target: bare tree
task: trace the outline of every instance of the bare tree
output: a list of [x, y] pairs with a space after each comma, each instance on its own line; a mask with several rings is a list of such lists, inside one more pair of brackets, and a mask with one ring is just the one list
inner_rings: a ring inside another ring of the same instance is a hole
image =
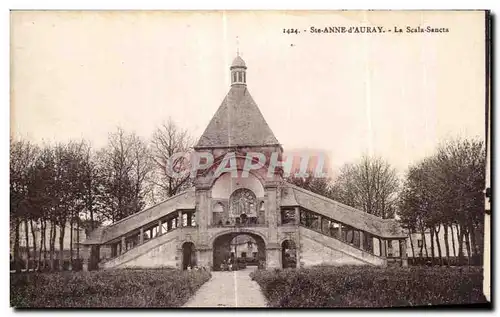
[[116, 132], [109, 135], [109, 139], [108, 146], [98, 153], [99, 159], [104, 177], [105, 190], [107, 203], [109, 207], [106, 215], [113, 222], [121, 219], [141, 210], [145, 204], [145, 198], [149, 189], [146, 183], [146, 181], [151, 171], [151, 164], [149, 151], [143, 140], [134, 134], [127, 134], [123, 129], [118, 128]]
[[384, 218], [394, 218], [396, 207], [399, 184], [395, 169], [391, 167], [388, 163], [380, 158], [372, 158], [364, 156], [358, 164], [346, 164], [341, 169], [340, 174], [334, 182], [332, 193], [334, 199], [351, 206], [362, 210], [368, 213]]
[[296, 176], [298, 171], [291, 173], [291, 176], [286, 179], [288, 182], [305, 189], [328, 198], [332, 198], [332, 182], [330, 178], [326, 177], [315, 177], [313, 172], [309, 171], [305, 174], [309, 175], [306, 177]]
[[[53, 213], [52, 234], [52, 241], [54, 241], [56, 234], [56, 224], [59, 228], [59, 260], [59, 269], [63, 270], [64, 260], [64, 238], [66, 233], [68, 222], [70, 225], [70, 230], [72, 230], [74, 218], [83, 209], [82, 190], [82, 162], [84, 151], [84, 142], [79, 142], [69, 141], [71, 142], [58, 144], [54, 147], [55, 169], [55, 178], [53, 196], [56, 202]], [[70, 245], [70, 263], [72, 259], [73, 245], [71, 240]], [[73, 232], [70, 232], [71, 237]]]
[[20, 224], [24, 221], [24, 229], [26, 243], [27, 263], [30, 261], [29, 244], [29, 229], [28, 222], [35, 217], [30, 207], [30, 184], [39, 149], [29, 141], [17, 140], [11, 139], [10, 156], [10, 211], [11, 223], [14, 227], [14, 241], [13, 250], [14, 260], [16, 264], [16, 270], [20, 270], [19, 264], [20, 262], [20, 248], [19, 244], [20, 236]]
[[454, 228], [457, 228], [458, 250], [459, 263], [463, 263], [463, 246], [465, 242], [469, 262], [472, 255], [480, 254], [480, 243], [475, 232], [482, 230], [482, 213], [484, 205], [482, 190], [484, 186], [484, 150], [482, 142], [473, 140], [456, 140], [441, 144], [436, 153], [409, 169], [401, 196], [400, 214], [403, 225], [409, 227], [418, 225], [421, 232], [423, 241], [425, 241], [424, 230], [430, 230], [431, 240], [431, 254], [433, 261], [435, 256], [434, 243], [434, 236], [436, 239], [437, 250], [441, 265], [443, 261], [442, 252], [438, 235], [442, 227], [444, 227], [445, 250], [448, 265], [450, 261], [450, 257], [448, 229], [451, 229], [453, 253], [455, 257]]
[[[42, 148], [36, 161], [30, 185], [30, 198], [31, 202], [30, 206], [33, 214], [37, 215], [33, 219], [40, 223], [40, 251], [38, 257], [39, 269], [45, 269], [47, 262], [47, 225], [50, 229], [50, 234], [48, 238], [51, 261], [49, 265], [53, 269], [53, 262], [52, 258], [53, 254], [55, 219], [55, 208], [58, 202], [57, 196], [58, 192], [55, 174], [55, 157], [53, 147], [46, 145]], [[40, 264], [42, 259], [42, 251], [43, 253], [43, 264]]]
[[81, 166], [81, 174], [82, 180], [81, 184], [82, 190], [83, 209], [77, 218], [78, 223], [77, 224], [80, 228], [81, 224], [81, 217], [89, 221], [89, 230], [92, 231], [96, 226], [96, 224], [103, 221], [103, 212], [106, 208], [106, 203], [104, 197], [105, 193], [104, 178], [104, 174], [100, 165], [96, 154], [89, 143], [84, 144]]
[[82, 208], [73, 217], [76, 228], [76, 241], [79, 241], [76, 245], [76, 259], [80, 261], [80, 232], [83, 228], [86, 234], [88, 234], [105, 221], [107, 216], [111, 214], [106, 194], [106, 178], [104, 172], [103, 160], [100, 161], [98, 155], [93, 149], [90, 143], [86, 142], [82, 149], [82, 155], [80, 164], [81, 176], [80, 186], [81, 190]]
[[[152, 155], [155, 167], [150, 181], [154, 187], [153, 196], [152, 200], [156, 202], [163, 200], [174, 195], [191, 186], [191, 180], [189, 174], [181, 178], [175, 178], [170, 176], [167, 172], [167, 164], [169, 159], [176, 153], [187, 153], [191, 151], [193, 144], [193, 140], [188, 131], [181, 128], [177, 125], [169, 117], [169, 120], [156, 129], [152, 138]], [[178, 158], [173, 162], [172, 167], [176, 170], [185, 163], [183, 158]]]
[[458, 239], [458, 254], [460, 261], [463, 261], [463, 243], [465, 242], [468, 253], [468, 259], [475, 255], [481, 258], [482, 252], [482, 240], [483, 222], [484, 218], [482, 214], [484, 207], [484, 196], [482, 191], [485, 183], [485, 155], [484, 142], [476, 140], [456, 139], [445, 143], [440, 146], [435, 156], [439, 168], [434, 175], [446, 190], [442, 193], [446, 198], [446, 208], [443, 214], [442, 218], [443, 223], [450, 224], [454, 223], [457, 229]]
[[356, 180], [358, 178], [357, 175], [359, 171], [357, 166], [351, 163], [349, 163], [342, 166], [340, 170], [339, 174], [333, 183], [331, 191], [334, 199], [345, 204], [353, 207], [358, 206], [358, 199], [362, 196], [361, 189], [359, 185]]

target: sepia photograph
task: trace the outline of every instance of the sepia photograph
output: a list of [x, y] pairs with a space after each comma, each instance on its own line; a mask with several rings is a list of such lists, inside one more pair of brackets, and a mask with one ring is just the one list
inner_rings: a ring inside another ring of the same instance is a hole
[[483, 10], [411, 11], [66, 11], [10, 10], [10, 225], [10, 305], [13, 309], [80, 308], [448, 308], [491, 309], [491, 97], [491, 12]]

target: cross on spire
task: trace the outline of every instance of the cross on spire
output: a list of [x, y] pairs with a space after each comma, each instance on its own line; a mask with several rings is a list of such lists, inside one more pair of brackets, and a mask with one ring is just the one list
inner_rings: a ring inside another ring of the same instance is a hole
[[239, 38], [240, 37], [236, 36], [237, 51], [237, 56], [239, 56]]

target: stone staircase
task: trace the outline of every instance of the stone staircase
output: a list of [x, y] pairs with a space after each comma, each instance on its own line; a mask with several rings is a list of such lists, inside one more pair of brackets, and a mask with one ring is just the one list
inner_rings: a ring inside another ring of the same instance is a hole
[[301, 252], [300, 257], [300, 262], [307, 266], [323, 264], [342, 265], [364, 265], [383, 266], [387, 265], [387, 260], [365, 250], [363, 250], [336, 238], [306, 227], [300, 225], [299, 232], [301, 238], [300, 247]]
[[[158, 260], [161, 260], [163, 266], [171, 266], [175, 267], [175, 261], [178, 237], [179, 233], [181, 229], [175, 229], [147, 241], [130, 249], [123, 253], [100, 263], [100, 267], [104, 269], [132, 267], [157, 267]], [[163, 251], [170, 254], [162, 254], [159, 258], [157, 255]]]

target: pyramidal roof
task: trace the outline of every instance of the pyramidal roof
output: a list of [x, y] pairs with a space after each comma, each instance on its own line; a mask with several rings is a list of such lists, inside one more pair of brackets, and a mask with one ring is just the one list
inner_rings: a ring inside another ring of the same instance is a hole
[[238, 56], [238, 63], [233, 62], [231, 69], [232, 84], [229, 91], [195, 147], [196, 148], [234, 147], [239, 146], [256, 146], [279, 145], [278, 141], [271, 130], [255, 102], [251, 96], [247, 88], [246, 83], [245, 65], [242, 59]]

